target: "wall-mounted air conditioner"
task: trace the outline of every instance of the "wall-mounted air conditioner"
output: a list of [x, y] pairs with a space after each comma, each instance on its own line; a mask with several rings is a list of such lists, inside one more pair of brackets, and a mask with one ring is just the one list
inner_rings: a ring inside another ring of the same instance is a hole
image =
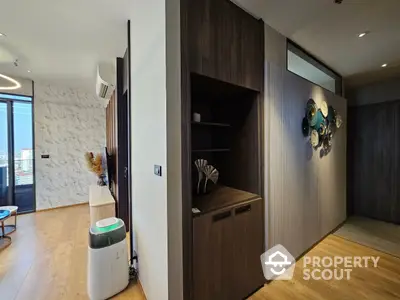
[[97, 96], [103, 99], [109, 100], [115, 88], [116, 76], [115, 65], [110, 63], [100, 63], [97, 67], [96, 91]]

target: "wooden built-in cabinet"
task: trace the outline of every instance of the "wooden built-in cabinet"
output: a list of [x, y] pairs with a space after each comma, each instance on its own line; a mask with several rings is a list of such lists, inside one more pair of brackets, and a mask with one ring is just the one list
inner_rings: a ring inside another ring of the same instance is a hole
[[189, 59], [190, 71], [202, 75], [251, 89], [260, 91], [263, 85], [264, 59], [264, 29], [263, 22], [253, 17], [228, 0], [190, 0], [188, 21], [189, 35]]
[[[182, 195], [184, 296], [184, 300], [241, 300], [264, 284], [260, 256], [264, 251], [264, 202], [261, 196], [263, 192], [263, 141], [264, 43], [264, 24], [228, 0], [181, 0], [181, 46], [182, 144]], [[218, 186], [211, 184], [205, 195], [197, 195], [198, 172], [194, 164], [195, 159], [205, 159], [219, 171]], [[194, 113], [201, 114], [201, 122], [196, 122], [192, 117]], [[192, 214], [192, 208], [200, 209], [200, 213]]]
[[[193, 299], [198, 300], [208, 299], [213, 300], [239, 300], [248, 296], [264, 283], [263, 275], [260, 260], [260, 256], [263, 251], [263, 207], [262, 200], [256, 195], [225, 187], [221, 188], [228, 194], [232, 192], [243, 199], [236, 199], [240, 203], [229, 205], [229, 197], [223, 200], [227, 207], [208, 212], [193, 217]], [[217, 205], [213, 204], [205, 208], [211, 209]], [[211, 195], [217, 204], [219, 199]], [[250, 197], [246, 202], [242, 197]], [[231, 201], [235, 201], [235, 197], [230, 197]]]

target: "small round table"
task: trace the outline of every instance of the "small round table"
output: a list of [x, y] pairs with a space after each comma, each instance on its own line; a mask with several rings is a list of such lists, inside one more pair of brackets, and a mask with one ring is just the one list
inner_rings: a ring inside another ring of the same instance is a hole
[[5, 232], [2, 234], [6, 234], [7, 235], [15, 231], [17, 227], [17, 216], [18, 206], [0, 206], [0, 210], [6, 210], [10, 211], [10, 217], [14, 217], [14, 224], [6, 225], [4, 225]]
[[[4, 248], [8, 246], [11, 244], [11, 237], [7, 236], [5, 232], [5, 230], [4, 221], [8, 219], [9, 218], [11, 214], [9, 210], [0, 210], [0, 221], [1, 225], [2, 233], [0, 237], [0, 248]], [[4, 241], [7, 240], [8, 240], [8, 244]], [[3, 246], [4, 244], [4, 247]]]

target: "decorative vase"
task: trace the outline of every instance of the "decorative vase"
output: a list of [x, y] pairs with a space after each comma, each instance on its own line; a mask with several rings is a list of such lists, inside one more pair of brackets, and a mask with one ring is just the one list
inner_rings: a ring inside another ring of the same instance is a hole
[[100, 175], [99, 177], [98, 175], [98, 179], [97, 184], [99, 186], [106, 186], [105, 175]]

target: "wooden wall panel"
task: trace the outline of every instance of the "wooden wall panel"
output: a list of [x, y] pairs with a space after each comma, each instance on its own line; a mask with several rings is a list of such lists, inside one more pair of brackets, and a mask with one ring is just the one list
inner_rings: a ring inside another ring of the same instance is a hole
[[[269, 235], [269, 247], [279, 243], [283, 245], [296, 257], [302, 253], [346, 219], [346, 131], [347, 101], [325, 90], [286, 70], [284, 66], [273, 63], [266, 63], [266, 105], [265, 131], [266, 149], [266, 174], [268, 190], [266, 197], [268, 205], [267, 209], [269, 218], [266, 229]], [[303, 137], [301, 130], [301, 121], [304, 116], [306, 103], [309, 98], [313, 98], [318, 104], [324, 99], [340, 113], [344, 120], [344, 124], [334, 137], [332, 151], [322, 159], [319, 152], [312, 149], [307, 139]]]
[[111, 180], [111, 193], [117, 201], [118, 190], [117, 167], [117, 152], [118, 148], [117, 143], [117, 98], [114, 91], [107, 106], [106, 111], [106, 144], [109, 156], [111, 155], [113, 163], [112, 162], [113, 167], [112, 174], [110, 175], [113, 180]]
[[348, 153], [349, 171], [349, 196], [352, 210], [354, 214], [373, 218], [389, 222], [400, 223], [400, 195], [398, 185], [398, 179], [400, 175], [400, 170], [398, 166], [400, 161], [400, 145], [397, 137], [400, 131], [400, 101], [389, 102], [350, 108], [350, 115], [352, 119], [350, 123], [349, 143], [351, 146]]

